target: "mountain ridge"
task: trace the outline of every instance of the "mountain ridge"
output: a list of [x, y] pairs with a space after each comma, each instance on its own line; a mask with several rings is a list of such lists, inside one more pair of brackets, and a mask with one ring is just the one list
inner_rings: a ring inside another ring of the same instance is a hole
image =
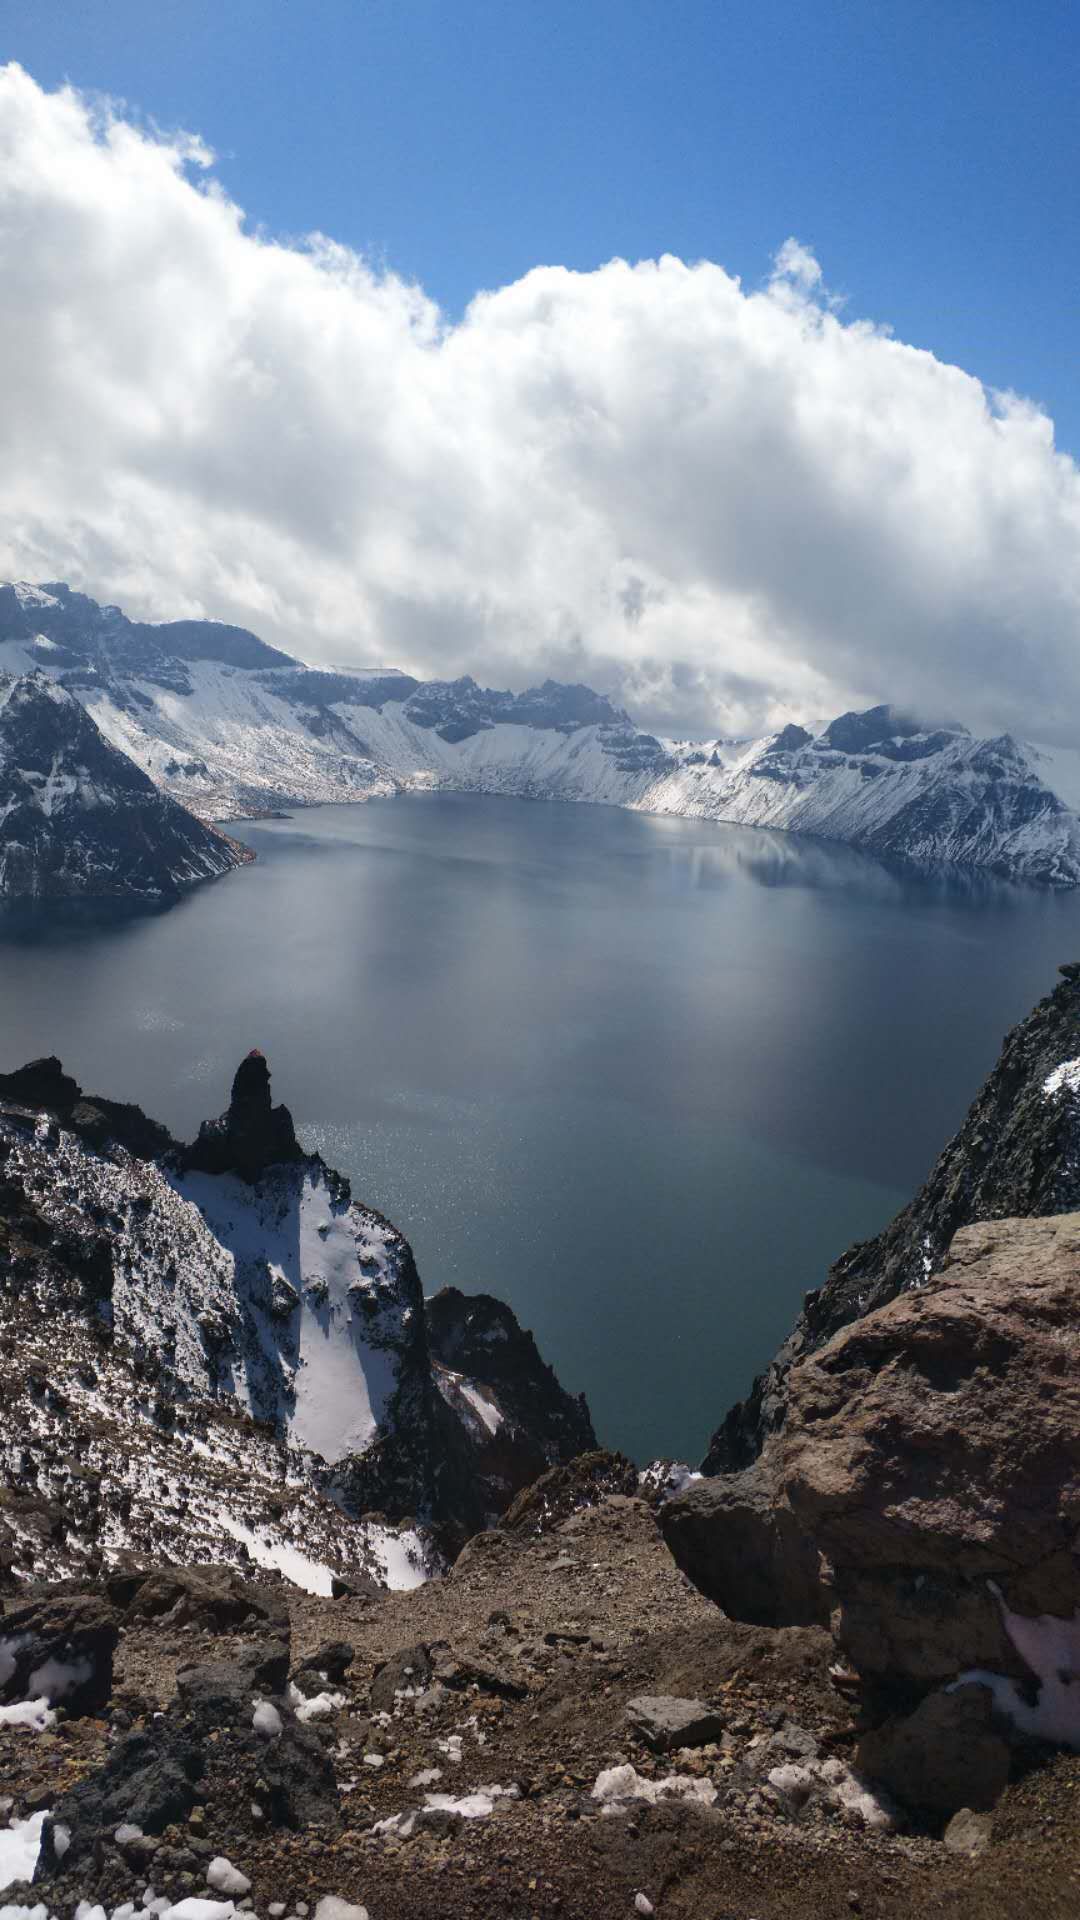
[[211, 622], [140, 623], [56, 583], [0, 586], [0, 670], [44, 670], [77, 696], [109, 740], [136, 761], [159, 787], [205, 819], [244, 818], [289, 807], [382, 797], [403, 791], [446, 789], [603, 804], [823, 836], [890, 858], [978, 867], [1007, 879], [1060, 887], [1080, 885], [1080, 819], [1041, 774], [1059, 778], [1055, 758], [1010, 737], [976, 738], [954, 719], [925, 725], [884, 705], [836, 717], [818, 736], [793, 724], [755, 741], [667, 741], [635, 726], [625, 711], [589, 688], [549, 682], [517, 694], [481, 688], [471, 677], [425, 683], [391, 669], [346, 670], [307, 666], [242, 629]]

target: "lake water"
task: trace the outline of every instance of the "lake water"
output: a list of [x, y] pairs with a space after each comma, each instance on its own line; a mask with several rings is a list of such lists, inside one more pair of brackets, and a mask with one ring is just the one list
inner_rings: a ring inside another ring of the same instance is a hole
[[569, 1388], [586, 1390], [599, 1436], [643, 1459], [661, 1451], [698, 1459], [716, 1422], [785, 1335], [803, 1296], [850, 1241], [874, 1233], [916, 1188], [994, 1061], [1003, 1032], [1053, 985], [1057, 962], [1080, 957], [1080, 898], [896, 872], [846, 850], [770, 833], [593, 808], [435, 794], [309, 812], [240, 828], [259, 861], [157, 914], [9, 914], [0, 921], [0, 1067], [53, 1051], [87, 1088], [138, 1103], [183, 1136], [225, 1105], [234, 1067], [250, 1046], [262, 1047], [303, 1140], [352, 1178], [357, 1196], [389, 1214], [412, 1239], [427, 1292], [449, 1282], [508, 1299]]

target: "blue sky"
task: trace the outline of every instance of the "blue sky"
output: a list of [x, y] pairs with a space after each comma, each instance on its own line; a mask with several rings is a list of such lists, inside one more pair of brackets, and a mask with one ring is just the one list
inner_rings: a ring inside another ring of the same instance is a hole
[[219, 178], [252, 220], [279, 234], [321, 229], [416, 279], [453, 314], [480, 288], [504, 285], [539, 263], [591, 268], [614, 256], [712, 258], [753, 286], [767, 275], [770, 255], [790, 233], [812, 246], [847, 313], [869, 317], [987, 381], [1032, 395], [1056, 418], [1059, 445], [1080, 451], [1077, 344], [1080, 273], [1075, 237], [1080, 151], [1080, 10], [1069, 0], [896, 0], [705, 0], [197, 0], [5, 0], [0, 58], [18, 60], [40, 83], [106, 90], [162, 125], [197, 129], [220, 154]]
[[[377, 663], [519, 688], [547, 677], [589, 681], [660, 733], [746, 735], [880, 701], [1072, 747], [1080, 698], [1080, 465], [1080, 392], [1077, 382], [1080, 3], [1057, 0], [475, 0], [9, 0], [0, 14], [0, 365], [0, 577], [64, 578], [145, 618], [198, 612], [241, 622], [307, 659]], [[199, 134], [217, 158], [201, 168], [176, 130]]]

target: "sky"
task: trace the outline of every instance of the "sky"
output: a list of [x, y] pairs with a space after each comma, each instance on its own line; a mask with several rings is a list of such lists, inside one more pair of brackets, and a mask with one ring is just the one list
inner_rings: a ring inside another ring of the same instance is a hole
[[861, 0], [307, 0], [303, 8], [272, 1], [5, 1], [1, 18], [0, 167], [1, 343], [10, 401], [0, 413], [0, 569], [66, 579], [148, 617], [197, 612], [239, 620], [308, 659], [377, 663], [519, 687], [544, 674], [592, 680], [663, 732], [744, 732], [883, 698], [1049, 739], [1069, 739], [1080, 682], [1080, 400], [1076, 379], [1079, 12], [1072, 4]]

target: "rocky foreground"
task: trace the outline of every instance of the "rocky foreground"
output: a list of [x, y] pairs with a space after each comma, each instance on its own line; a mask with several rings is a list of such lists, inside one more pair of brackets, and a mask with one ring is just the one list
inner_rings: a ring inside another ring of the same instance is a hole
[[[966, 1815], [943, 1828], [898, 1812], [853, 1776], [859, 1712], [830, 1675], [831, 1639], [822, 1627], [767, 1631], [729, 1622], [679, 1576], [642, 1498], [601, 1492], [596, 1504], [541, 1522], [542, 1497], [468, 1548], [451, 1574], [411, 1593], [325, 1601], [263, 1576], [246, 1584], [224, 1571], [112, 1576], [92, 1594], [51, 1600], [32, 1626], [43, 1652], [50, 1630], [73, 1632], [82, 1608], [96, 1649], [90, 1710], [35, 1733], [0, 1725], [0, 1774], [11, 1814], [45, 1828], [37, 1881], [7, 1887], [8, 1905], [68, 1915], [82, 1898], [124, 1915], [179, 1908], [178, 1920], [225, 1920], [238, 1904], [266, 1920], [311, 1915], [331, 1896], [382, 1920], [557, 1915], [579, 1920], [652, 1913], [688, 1920], [833, 1920], [943, 1912], [962, 1920], [1073, 1916], [1080, 1906], [1080, 1758], [1049, 1756], [1004, 1789], [992, 1817]], [[812, 1772], [815, 1785], [801, 1798], [789, 1787], [793, 1769]], [[26, 1629], [26, 1594], [0, 1629]]]
[[1003, 1057], [923, 1191], [882, 1237], [839, 1263], [758, 1400], [757, 1456], [731, 1473], [636, 1467], [594, 1447], [585, 1406], [563, 1392], [505, 1306], [450, 1293], [423, 1301], [406, 1243], [300, 1147], [259, 1054], [241, 1064], [227, 1111], [183, 1147], [135, 1110], [89, 1099], [50, 1061], [0, 1079], [0, 1390], [0, 1888], [0, 1920], [405, 1920], [654, 1914], [706, 1920], [821, 1920], [844, 1915], [1066, 1920], [1080, 1912], [1080, 1080], [1080, 968], [1067, 966], [1057, 989], [1007, 1040]]

